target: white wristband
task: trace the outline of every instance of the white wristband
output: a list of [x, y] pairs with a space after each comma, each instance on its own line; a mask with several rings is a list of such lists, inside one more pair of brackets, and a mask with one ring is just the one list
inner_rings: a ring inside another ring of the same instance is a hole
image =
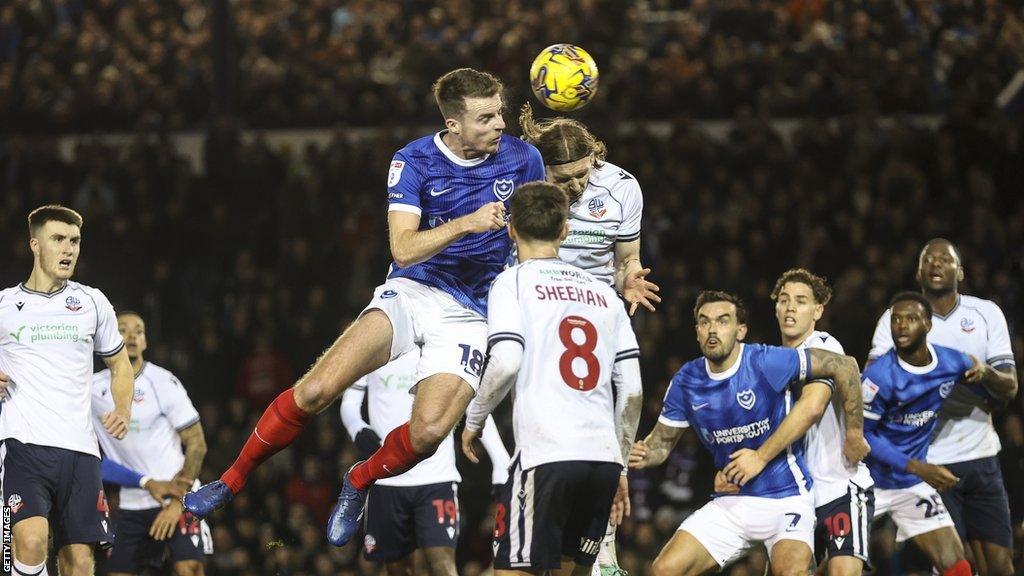
[[147, 476], [143, 475], [139, 482], [139, 488], [145, 489], [147, 483], [153, 479], [149, 476]]

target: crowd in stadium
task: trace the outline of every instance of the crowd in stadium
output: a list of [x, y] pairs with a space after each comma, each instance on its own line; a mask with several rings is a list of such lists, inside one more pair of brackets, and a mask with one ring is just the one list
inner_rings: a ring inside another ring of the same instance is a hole
[[[603, 94], [587, 114], [618, 119], [661, 118], [681, 112], [700, 118], [730, 118], [740, 104], [777, 116], [841, 114], [873, 108], [884, 113], [926, 113], [940, 111], [953, 100], [987, 101], [1024, 59], [1024, 26], [1012, 3], [925, 0], [917, 2], [783, 0], [691, 1], [687, 10], [670, 10], [677, 2], [609, 0], [527, 2], [519, 0], [480, 3], [462, 0], [433, 3], [386, 0], [288, 2], [283, 0], [242, 0], [232, 3], [231, 57], [238, 67], [231, 80], [237, 91], [237, 111], [251, 126], [322, 126], [336, 121], [378, 126], [434, 119], [424, 87], [446, 70], [468, 65], [482, 66], [504, 79], [513, 90], [524, 90], [526, 64], [545, 45], [570, 39], [589, 50], [601, 65]], [[26, 131], [196, 127], [206, 116], [214, 87], [214, 17], [210, 4], [195, 0], [155, 1], [12, 0], [0, 8], [0, 125]]]
[[[416, 132], [357, 138], [340, 126], [325, 147], [272, 147], [263, 136], [241, 139], [239, 126], [425, 125], [437, 119], [426, 88], [442, 71], [472, 63], [507, 80], [513, 105], [524, 101], [525, 62], [552, 37], [585, 45], [602, 65], [602, 96], [587, 111], [613, 162], [634, 173], [644, 190], [643, 257], [665, 298], [655, 313], [640, 311], [635, 326], [643, 356], [646, 405], [640, 437], [653, 425], [669, 378], [683, 362], [699, 355], [692, 331], [691, 309], [698, 290], [713, 287], [740, 293], [752, 311], [749, 341], [778, 341], [768, 295], [779, 272], [800, 265], [831, 279], [836, 293], [821, 326], [843, 339], [847, 352], [864, 361], [877, 318], [894, 291], [913, 288], [917, 254], [927, 238], [951, 238], [963, 253], [966, 292], [996, 301], [1009, 319], [1017, 360], [1024, 358], [1024, 305], [1018, 285], [1024, 271], [1024, 121], [991, 110], [992, 97], [1024, 60], [1024, 13], [1017, 3], [983, 2], [693, 1], [673, 19], [654, 18], [672, 2], [446, 2], [438, 6], [402, 1], [296, 2], [243, 0], [233, 3], [239, 117], [209, 128], [203, 170], [194, 170], [164, 136], [151, 134], [121, 147], [84, 140], [67, 161], [51, 141], [25, 133], [206, 126], [213, 79], [211, 8], [201, 1], [15, 0], [0, 7], [0, 131], [17, 133], [0, 141], [0, 285], [14, 285], [31, 266], [24, 220], [29, 209], [61, 202], [85, 216], [83, 257], [76, 279], [102, 288], [117, 308], [137, 309], [149, 325], [150, 359], [176, 370], [198, 407], [210, 446], [203, 481], [227, 467], [265, 405], [303, 371], [364, 305], [388, 268], [383, 183], [391, 155]], [[379, 568], [357, 560], [357, 545], [333, 550], [323, 541], [323, 526], [341, 475], [357, 457], [332, 406], [290, 450], [260, 469], [231, 507], [211, 517], [216, 553], [207, 564], [210, 574], [375, 574]], [[684, 516], [708, 500], [713, 466], [690, 435], [661, 469], [631, 474], [633, 516], [620, 530], [619, 562], [631, 575], [647, 575], [653, 558]], [[476, 576], [490, 558], [489, 471], [463, 463], [461, 574]], [[1024, 474], [1024, 412], [1019, 401], [997, 417], [1006, 479]], [[877, 574], [895, 573], [905, 558], [893, 550], [891, 530], [876, 532]], [[1024, 539], [1024, 483], [1007, 482], [1019, 550]], [[612, 120], [671, 119], [669, 134], [618, 130]], [[725, 141], [716, 140], [690, 118], [730, 118], [736, 120]], [[876, 113], [939, 113], [937, 130], [901, 117], [883, 123]], [[788, 142], [765, 118], [806, 114]], [[730, 573], [761, 574], [765, 556], [756, 553]], [[508, 445], [512, 442], [507, 410], [498, 414]]]

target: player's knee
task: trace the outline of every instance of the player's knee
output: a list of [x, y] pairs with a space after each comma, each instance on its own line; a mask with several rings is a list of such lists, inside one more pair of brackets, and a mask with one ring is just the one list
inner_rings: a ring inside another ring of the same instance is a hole
[[652, 572], [653, 576], [692, 576], [694, 573], [690, 566], [686, 564], [680, 564], [677, 562], [666, 561], [661, 555], [654, 560], [652, 567]]
[[175, 563], [173, 568], [174, 570], [174, 576], [203, 576], [204, 572], [202, 563], [194, 560], [187, 561], [180, 561]]
[[45, 561], [46, 557], [48, 542], [48, 536], [45, 532], [41, 534], [33, 532], [26, 534], [20, 534], [15, 540], [14, 547], [17, 552], [15, 555], [18, 560], [25, 563], [33, 565]]
[[294, 388], [294, 399], [297, 406], [304, 411], [313, 414], [318, 413], [332, 403], [338, 394], [332, 391], [325, 381], [318, 379], [306, 379]]
[[985, 555], [986, 567], [987, 568], [985, 576], [1010, 576], [1014, 574], [1014, 569], [1011, 554], [1008, 549], [1001, 548], [997, 551], [987, 550]]
[[61, 574], [67, 574], [70, 576], [93, 576], [94, 572], [94, 564], [92, 554], [73, 554], [70, 558], [62, 567]]
[[433, 554], [427, 556], [428, 571], [431, 576], [457, 576], [456, 567], [453, 556], [449, 557], [439, 554]]
[[437, 421], [417, 423], [421, 425], [410, 425], [410, 438], [414, 451], [419, 455], [429, 455], [434, 453], [440, 445], [451, 432], [451, 427], [446, 423]]

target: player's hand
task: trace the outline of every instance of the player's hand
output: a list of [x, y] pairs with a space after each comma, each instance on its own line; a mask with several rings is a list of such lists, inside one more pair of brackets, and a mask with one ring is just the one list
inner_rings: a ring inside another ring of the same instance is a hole
[[640, 441], [634, 443], [630, 452], [628, 460], [628, 468], [639, 469], [648, 467], [650, 464], [649, 460], [650, 450], [644, 442]]
[[940, 492], [952, 488], [959, 482], [959, 478], [953, 474], [945, 466], [931, 464], [917, 460], [911, 460], [908, 465], [907, 471], [919, 476], [925, 482]]
[[992, 370], [991, 366], [984, 362], [979, 361], [975, 356], [971, 355], [970, 356], [973, 362], [973, 366], [964, 373], [963, 382], [967, 384], [976, 384], [981, 382], [986, 379], [989, 371]]
[[181, 489], [183, 493], [187, 492], [191, 490], [195, 482], [195, 478], [190, 478], [186, 476], [180, 472], [174, 476], [171, 481], [176, 487]]
[[130, 415], [116, 409], [102, 415], [102, 423], [104, 427], [114, 438], [119, 440], [124, 438], [128, 431], [128, 427], [130, 419]]
[[160, 541], [168, 539], [173, 535], [174, 531], [179, 525], [179, 521], [182, 515], [183, 511], [181, 500], [171, 500], [158, 514], [150, 527], [149, 534], [154, 540]]
[[843, 451], [847, 464], [851, 466], [855, 466], [869, 454], [871, 449], [864, 436], [862, 430], [860, 433], [856, 432], [847, 432], [844, 443]]
[[713, 489], [716, 494], [734, 494], [740, 492], [740, 486], [728, 481], [728, 480], [722, 471], [717, 471], [714, 480], [714, 485]]
[[367, 459], [381, 447], [382, 443], [380, 436], [370, 427], [368, 426], [361, 429], [355, 436], [354, 441], [358, 449], [363, 460]]
[[182, 487], [176, 481], [164, 481], [151, 479], [146, 483], [145, 488], [153, 498], [160, 502], [167, 498], [176, 500], [180, 500], [188, 490]]
[[12, 384], [9, 377], [5, 372], [0, 371], [0, 401], [7, 400], [9, 397], [8, 387]]
[[738, 485], [743, 486], [759, 474], [767, 464], [758, 451], [744, 448], [730, 454], [731, 461], [722, 471], [725, 477], [728, 481]]
[[471, 214], [467, 216], [468, 232], [473, 233], [477, 233], [498, 230], [505, 226], [505, 205], [501, 202], [492, 202], [484, 205]]
[[627, 475], [621, 475], [618, 486], [613, 501], [609, 521], [612, 526], [619, 526], [622, 522], [624, 518], [631, 515], [631, 508]]
[[661, 298], [656, 294], [660, 289], [657, 285], [645, 279], [651, 272], [651, 268], [644, 268], [632, 272], [626, 275], [623, 281], [623, 297], [630, 305], [629, 314], [633, 316], [641, 304], [649, 311], [654, 312], [656, 304], [661, 302]]
[[461, 439], [462, 448], [463, 452], [470, 461], [475, 464], [479, 464], [479, 459], [475, 453], [474, 444], [480, 435], [480, 431], [472, 431], [467, 428], [463, 428]]

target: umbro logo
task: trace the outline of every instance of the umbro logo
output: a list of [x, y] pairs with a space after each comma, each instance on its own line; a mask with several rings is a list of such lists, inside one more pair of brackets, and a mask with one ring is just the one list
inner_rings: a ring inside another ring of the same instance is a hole
[[21, 311], [24, 306], [24, 302], [19, 302], [15, 304], [18, 311]]

